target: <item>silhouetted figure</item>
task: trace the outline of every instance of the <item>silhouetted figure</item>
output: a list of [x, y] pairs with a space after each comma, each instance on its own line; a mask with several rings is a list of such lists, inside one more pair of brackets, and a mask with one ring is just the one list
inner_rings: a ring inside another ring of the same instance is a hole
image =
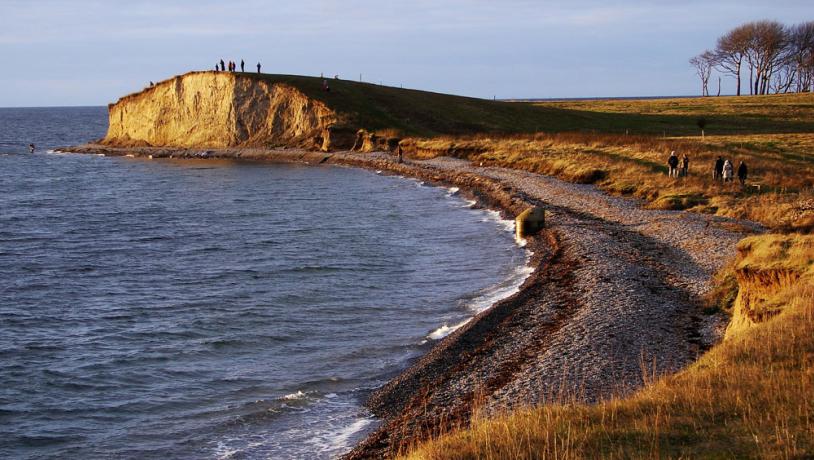
[[688, 169], [689, 161], [688, 157], [685, 153], [682, 157], [681, 164], [681, 169], [680, 174], [683, 178], [688, 176]]
[[678, 177], [678, 168], [679, 160], [674, 151], [672, 151], [669, 157], [667, 162], [669, 167], [669, 171], [668, 175], [672, 178]]
[[225, 64], [223, 60], [221, 58], [220, 62], [220, 65], [221, 71], [225, 71]]
[[30, 145], [29, 143], [29, 150], [32, 155], [35, 151], [35, 146], [32, 142]]
[[245, 73], [245, 64], [243, 59], [241, 59], [240, 66], [242, 74], [244, 71]]
[[217, 72], [221, 69], [219, 69], [219, 66], [216, 62], [215, 68], [215, 72]]
[[746, 162], [740, 161], [737, 171], [737, 173], [741, 186], [744, 186], [747, 178], [748, 173], [748, 169], [745, 163]]
[[154, 84], [151, 80], [149, 83], [150, 88], [151, 87], [155, 85]]
[[259, 61], [257, 64], [257, 73], [260, 74], [261, 72], [261, 64]]
[[724, 162], [723, 157], [719, 156], [716, 161], [714, 166], [713, 177], [714, 180], [721, 180], [722, 178], [723, 170], [724, 166]]

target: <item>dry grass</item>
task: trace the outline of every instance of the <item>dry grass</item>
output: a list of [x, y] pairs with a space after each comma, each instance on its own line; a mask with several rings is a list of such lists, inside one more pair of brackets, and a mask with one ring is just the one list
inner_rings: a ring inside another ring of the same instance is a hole
[[417, 447], [407, 458], [418, 459], [535, 458], [809, 458], [814, 452], [814, 279], [811, 275], [814, 262], [814, 236], [757, 236], [742, 243], [738, 268], [750, 267], [766, 271], [792, 269], [802, 273], [797, 283], [777, 287], [771, 301], [783, 303], [782, 313], [716, 346], [685, 371], [647, 383], [645, 388], [629, 397], [588, 405], [570, 402], [525, 409], [494, 418], [475, 416], [470, 429], [457, 431]]
[[[666, 209], [687, 209], [758, 221], [772, 228], [792, 227], [798, 229], [811, 225], [814, 209], [814, 134], [785, 134], [688, 138], [661, 138], [657, 137], [584, 133], [567, 133], [549, 134], [539, 133], [535, 135], [496, 136], [478, 136], [462, 138], [443, 137], [415, 141], [416, 157], [425, 158], [440, 155], [450, 155], [468, 158], [477, 164], [503, 166], [545, 174], [580, 183], [595, 183], [611, 193], [632, 195], [650, 201], [653, 208]], [[712, 166], [719, 155], [736, 162], [745, 161], [750, 171], [746, 188], [736, 182], [723, 184], [712, 181]], [[676, 179], [668, 177], [666, 160], [673, 149], [680, 157], [685, 154], [690, 158], [689, 177]]]

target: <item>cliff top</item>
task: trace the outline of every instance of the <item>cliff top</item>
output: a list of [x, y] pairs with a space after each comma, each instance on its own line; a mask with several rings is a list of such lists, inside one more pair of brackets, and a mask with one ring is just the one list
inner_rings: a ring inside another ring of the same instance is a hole
[[[695, 135], [699, 133], [698, 120], [704, 117], [709, 133], [745, 133], [814, 132], [814, 124], [811, 120], [812, 95], [757, 96], [742, 97], [621, 100], [594, 100], [538, 102], [517, 102], [497, 101], [400, 88], [341, 79], [288, 75], [247, 73], [235, 72], [227, 75], [292, 86], [311, 98], [322, 102], [339, 114], [351, 127], [378, 131], [391, 130], [403, 136], [431, 137], [441, 135], [583, 131], [640, 134]], [[193, 74], [226, 74], [211, 71], [189, 72], [160, 82], [156, 86]], [[150, 90], [150, 88], [121, 98], [121, 102]], [[330, 92], [323, 91], [323, 79], [328, 81]], [[791, 112], [801, 116], [789, 117]]]

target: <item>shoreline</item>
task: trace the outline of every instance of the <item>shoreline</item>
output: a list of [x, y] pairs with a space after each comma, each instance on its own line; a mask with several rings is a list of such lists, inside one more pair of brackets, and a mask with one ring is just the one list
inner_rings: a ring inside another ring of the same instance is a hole
[[[653, 356], [655, 374], [672, 373], [684, 367], [720, 338], [723, 318], [704, 318], [700, 312], [701, 296], [707, 291], [711, 274], [722, 266], [740, 235], [721, 228], [727, 219], [670, 212], [642, 211], [637, 216], [631, 201], [604, 196], [593, 189], [564, 184], [553, 179], [513, 170], [473, 167], [465, 161], [446, 159], [397, 163], [389, 153], [323, 153], [298, 150], [118, 148], [86, 144], [57, 151], [152, 158], [208, 158], [351, 166], [417, 178], [432, 184], [458, 187], [483, 206], [500, 210], [502, 215], [515, 216], [530, 206], [543, 206], [554, 218], [540, 234], [528, 238], [526, 249], [532, 253], [528, 263], [533, 269], [516, 292], [479, 313], [437, 343], [427, 353], [370, 396], [365, 404], [383, 423], [343, 458], [378, 458], [392, 456], [429, 437], [467, 423], [474, 410], [497, 413], [520, 406], [573, 398], [590, 402], [628, 393], [642, 386], [641, 358]], [[670, 226], [665, 230], [664, 219], [690, 224], [678, 230], [692, 245], [676, 242]], [[647, 217], [645, 224], [629, 221], [630, 212], [636, 218]], [[588, 201], [586, 210], [579, 199]]]

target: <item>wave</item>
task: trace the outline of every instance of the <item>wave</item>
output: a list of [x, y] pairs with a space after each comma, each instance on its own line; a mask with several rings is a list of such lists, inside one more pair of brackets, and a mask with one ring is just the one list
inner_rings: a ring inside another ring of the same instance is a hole
[[288, 400], [286, 401], [295, 400], [303, 400], [307, 398], [307, 395], [300, 390], [298, 390], [298, 391], [294, 393], [288, 394], [280, 398], [282, 400]]
[[[490, 308], [500, 301], [511, 296], [520, 291], [522, 285], [528, 277], [535, 270], [529, 264], [532, 253], [528, 250], [526, 253], [526, 262], [523, 266], [516, 267], [508, 277], [502, 281], [492, 286], [467, 303], [467, 309], [476, 315]], [[439, 340], [451, 334], [465, 325], [474, 318], [474, 316], [451, 326], [447, 323], [436, 329], [426, 336], [428, 340]]]

